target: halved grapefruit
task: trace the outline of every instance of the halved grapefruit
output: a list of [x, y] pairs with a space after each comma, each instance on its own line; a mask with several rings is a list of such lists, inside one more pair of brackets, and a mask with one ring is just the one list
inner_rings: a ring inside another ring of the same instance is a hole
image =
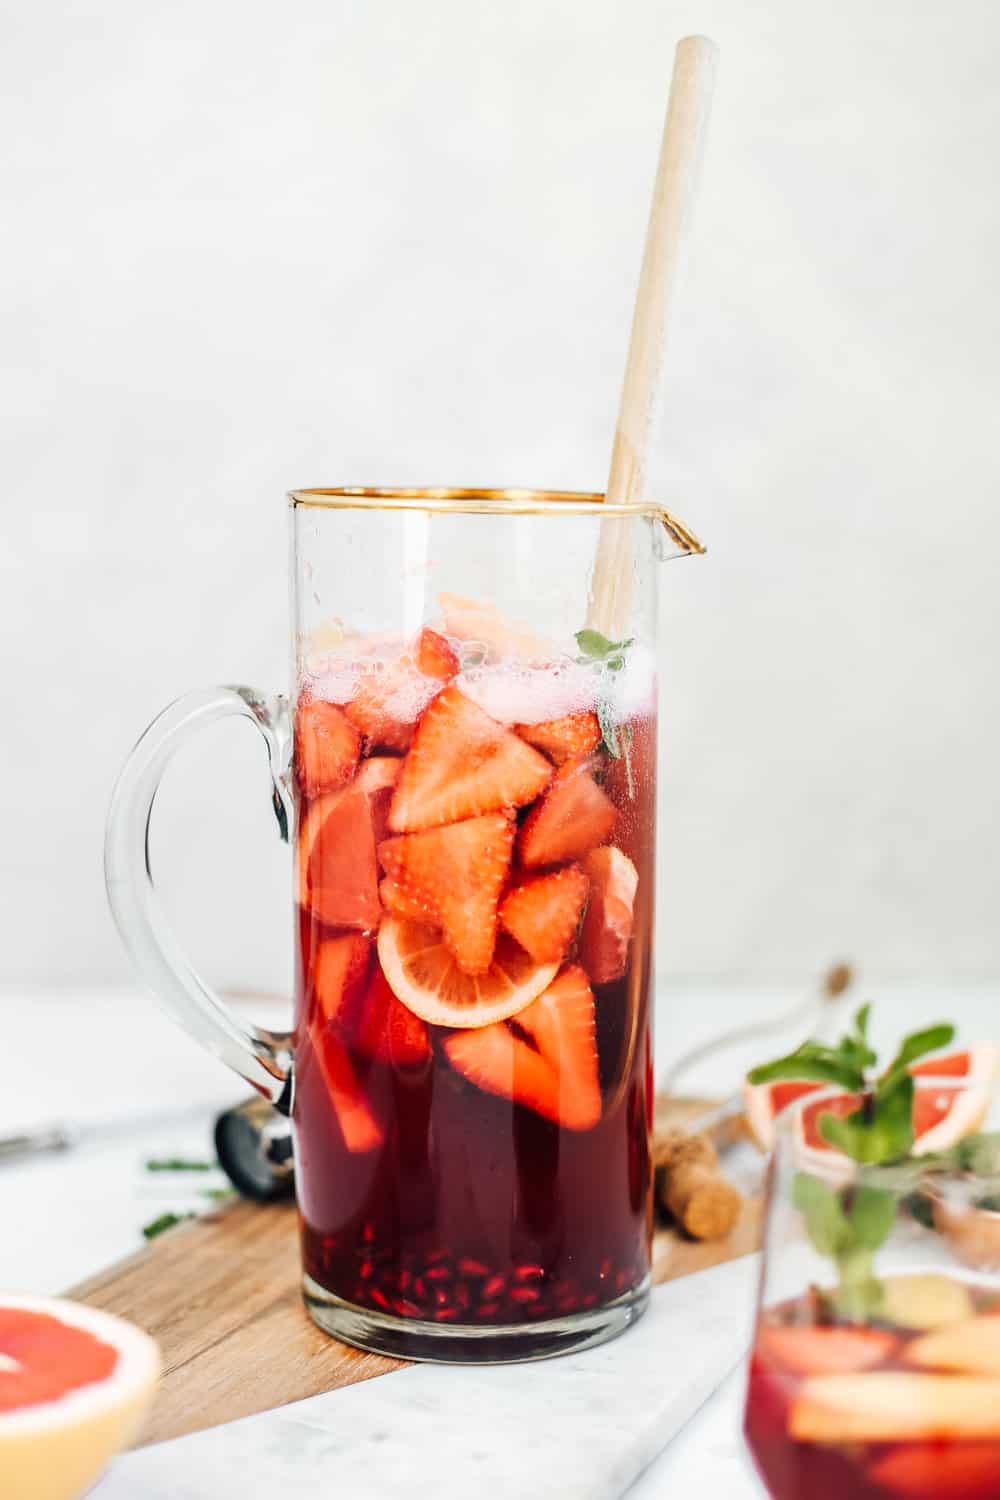
[[92, 1484], [111, 1458], [134, 1438], [150, 1405], [159, 1376], [160, 1362], [156, 1344], [136, 1327], [112, 1315], [69, 1301], [21, 1297], [0, 1300], [0, 1492], [14, 1500], [73, 1500]]
[[[1000, 1065], [1000, 1050], [993, 1042], [983, 1042], [921, 1061], [909, 1069], [916, 1081], [913, 1154], [924, 1154], [944, 1149], [978, 1128], [989, 1106], [990, 1088]], [[784, 1080], [772, 1083], [744, 1086], [744, 1112], [748, 1129], [762, 1151], [772, 1151], [775, 1141], [775, 1121], [782, 1111], [809, 1094], [827, 1089], [828, 1085], [816, 1081]], [[819, 1134], [818, 1119], [822, 1112], [849, 1115], [858, 1105], [858, 1097], [848, 1093], [803, 1108], [800, 1117], [804, 1147], [824, 1153], [833, 1150]], [[954, 1078], [955, 1086], [939, 1086], [935, 1081]]]
[[397, 998], [427, 1023], [456, 1028], [477, 1028], [512, 1017], [532, 1003], [550, 984], [559, 968], [557, 963], [539, 964], [504, 932], [498, 936], [492, 962], [484, 974], [466, 974], [456, 963], [437, 928], [394, 915], [387, 915], [378, 932], [378, 957], [385, 977]]

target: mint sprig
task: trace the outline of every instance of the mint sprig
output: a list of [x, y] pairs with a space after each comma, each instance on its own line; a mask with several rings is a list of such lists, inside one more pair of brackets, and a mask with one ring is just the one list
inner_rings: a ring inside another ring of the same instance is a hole
[[633, 644], [634, 638], [614, 642], [600, 632], [586, 627], [575, 633], [575, 639], [582, 654], [577, 660], [579, 664], [599, 664], [612, 671], [621, 671], [625, 664], [624, 652]]
[[[598, 668], [603, 671], [618, 672], [625, 667], [625, 653], [634, 642], [634, 638], [612, 641], [600, 632], [590, 628], [585, 628], [575, 633], [575, 639], [582, 654], [576, 658], [577, 663]], [[603, 742], [610, 755], [617, 760], [624, 757], [629, 785], [629, 796], [634, 795], [631, 761], [631, 730], [628, 725], [619, 733], [612, 706], [605, 694], [599, 690], [596, 709]]]
[[850, 1029], [834, 1048], [809, 1040], [787, 1056], [749, 1071], [748, 1081], [752, 1084], [789, 1080], [809, 1080], [838, 1085], [861, 1096], [859, 1108], [844, 1118], [828, 1113], [820, 1115], [817, 1128], [825, 1141], [857, 1162], [874, 1165], [907, 1155], [913, 1144], [912, 1110], [914, 1087], [908, 1068], [914, 1061], [951, 1043], [956, 1028], [943, 1022], [906, 1036], [890, 1063], [877, 1077], [872, 1074], [878, 1059], [868, 1041], [869, 1003], [857, 1010]]
[[[838, 1284], [824, 1299], [831, 1318], [862, 1322], [878, 1314], [884, 1291], [874, 1271], [874, 1255], [892, 1231], [900, 1201], [915, 1188], [913, 1159], [903, 1165], [914, 1143], [913, 1106], [915, 1086], [909, 1067], [921, 1057], [945, 1047], [954, 1039], [955, 1027], [943, 1022], [906, 1036], [888, 1066], [876, 1075], [877, 1057], [868, 1040], [870, 1005], [865, 1004], [855, 1013], [849, 1030], [834, 1047], [809, 1040], [787, 1056], [751, 1070], [747, 1080], [754, 1085], [786, 1080], [809, 1080], [837, 1085], [859, 1097], [859, 1107], [843, 1118], [831, 1112], [821, 1113], [816, 1125], [823, 1140], [866, 1169], [861, 1177], [840, 1185], [814, 1173], [797, 1172], [792, 1185], [791, 1200], [804, 1218], [807, 1234], [818, 1253], [835, 1261]], [[921, 1159], [920, 1173], [927, 1172], [927, 1159]]]

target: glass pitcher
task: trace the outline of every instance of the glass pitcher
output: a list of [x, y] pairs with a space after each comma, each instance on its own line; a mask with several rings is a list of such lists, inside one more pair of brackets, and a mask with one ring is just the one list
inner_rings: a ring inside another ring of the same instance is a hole
[[[110, 810], [105, 861], [111, 910], [137, 967], [173, 1017], [293, 1121], [306, 1305], [321, 1328], [362, 1348], [414, 1359], [485, 1362], [550, 1355], [611, 1338], [639, 1316], [648, 1300], [652, 1217], [650, 1138], [653, 1100], [650, 1026], [655, 858], [657, 560], [704, 550], [686, 528], [658, 506], [607, 505], [598, 494], [473, 489], [302, 490], [291, 493], [293, 640], [291, 698], [268, 699], [243, 686], [195, 691], [172, 705], [145, 732], [124, 767]], [[228, 1011], [188, 964], [155, 899], [147, 858], [147, 827], [164, 765], [192, 730], [228, 714], [255, 722], [267, 746], [272, 800], [281, 835], [295, 846], [296, 968], [294, 1027], [286, 1034], [248, 1027]]]

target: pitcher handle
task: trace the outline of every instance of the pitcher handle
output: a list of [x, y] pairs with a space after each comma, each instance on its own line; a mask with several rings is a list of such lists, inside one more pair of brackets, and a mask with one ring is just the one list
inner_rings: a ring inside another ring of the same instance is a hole
[[164, 710], [146, 730], [127, 759], [113, 793], [106, 830], [105, 873], [109, 902], [118, 930], [140, 974], [169, 1014], [205, 1046], [284, 1113], [290, 1113], [292, 1100], [291, 1034], [243, 1025], [190, 965], [165, 917], [155, 892], [149, 862], [148, 838], [152, 806], [164, 771], [175, 753], [194, 731], [231, 715], [250, 720], [259, 729], [267, 748], [273, 806], [282, 839], [287, 843], [295, 821], [290, 786], [291, 736], [287, 701], [279, 696], [268, 702], [249, 687], [221, 686], [187, 693]]

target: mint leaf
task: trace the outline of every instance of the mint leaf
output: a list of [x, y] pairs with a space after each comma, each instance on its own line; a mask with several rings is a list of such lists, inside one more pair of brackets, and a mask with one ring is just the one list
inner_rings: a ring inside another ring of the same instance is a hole
[[216, 1169], [217, 1163], [210, 1160], [178, 1158], [166, 1158], [162, 1159], [150, 1159], [145, 1162], [145, 1170], [152, 1172], [207, 1172]]
[[615, 642], [611, 641], [600, 632], [586, 627], [575, 634], [576, 641], [586, 660], [602, 662], [606, 662], [615, 670], [619, 670], [623, 664], [622, 654], [633, 643], [634, 637]]
[[811, 1174], [798, 1171], [793, 1181], [791, 1198], [793, 1205], [803, 1216], [810, 1239], [817, 1250], [824, 1255], [836, 1258], [849, 1248], [851, 1241], [851, 1229], [842, 1209], [838, 1193], [830, 1184]]
[[890, 1091], [866, 1095], [861, 1107], [846, 1117], [840, 1118], [830, 1113], [820, 1115], [817, 1123], [819, 1132], [823, 1139], [847, 1156], [862, 1164], [878, 1164], [906, 1155], [913, 1143], [912, 1109], [914, 1088], [912, 1077], [904, 1072]]
[[955, 1027], [947, 1023], [941, 1023], [912, 1034], [904, 1039], [897, 1053], [883, 1074], [876, 1087], [879, 1092], [892, 1087], [897, 1077], [906, 1071], [910, 1064], [926, 1054], [937, 1051], [946, 1046], [955, 1038]]
[[185, 1220], [194, 1216], [190, 1214], [180, 1214], [169, 1212], [161, 1215], [152, 1221], [143, 1226], [142, 1233], [145, 1239], [151, 1240]]
[[862, 1183], [854, 1189], [848, 1217], [854, 1240], [859, 1247], [873, 1251], [879, 1248], [886, 1240], [895, 1222], [897, 1195], [887, 1190]]
[[806, 1042], [787, 1056], [752, 1069], [746, 1077], [751, 1084], [767, 1083], [783, 1080], [807, 1080], [840, 1084], [849, 1091], [856, 1092], [864, 1087], [864, 1073], [855, 1060], [816, 1043]]

